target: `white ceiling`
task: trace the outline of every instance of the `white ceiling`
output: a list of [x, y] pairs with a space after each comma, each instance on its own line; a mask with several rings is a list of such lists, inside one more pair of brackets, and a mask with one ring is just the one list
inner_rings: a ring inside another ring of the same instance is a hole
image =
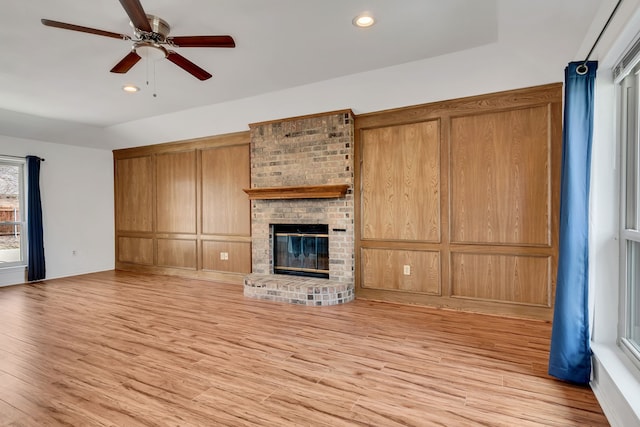
[[[146, 12], [161, 17], [171, 25], [171, 36], [228, 34], [234, 37], [237, 47], [233, 49], [199, 48], [177, 48], [179, 53], [214, 75], [212, 79], [201, 82], [167, 60], [141, 61], [125, 76], [108, 72], [129, 50], [132, 42], [43, 26], [39, 20], [45, 18], [130, 35], [129, 19], [117, 0], [23, 0], [3, 1], [0, 19], [0, 123], [28, 123], [31, 116], [86, 125], [104, 127], [200, 106], [225, 102], [394, 65], [501, 42], [540, 50], [541, 43], [564, 43], [561, 39], [550, 41], [545, 38], [548, 28], [560, 26], [571, 42], [580, 44], [599, 9], [610, 4], [613, 0], [255, 0], [140, 0]], [[379, 21], [372, 29], [358, 29], [351, 24], [352, 17], [364, 11], [370, 11]], [[143, 87], [138, 94], [126, 94], [120, 89], [127, 82]]]

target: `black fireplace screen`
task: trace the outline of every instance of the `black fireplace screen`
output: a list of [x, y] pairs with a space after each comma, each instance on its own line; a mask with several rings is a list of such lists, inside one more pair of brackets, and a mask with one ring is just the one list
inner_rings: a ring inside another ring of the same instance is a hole
[[273, 257], [274, 273], [312, 277], [329, 278], [328, 224], [274, 224], [273, 229], [273, 240], [274, 244]]

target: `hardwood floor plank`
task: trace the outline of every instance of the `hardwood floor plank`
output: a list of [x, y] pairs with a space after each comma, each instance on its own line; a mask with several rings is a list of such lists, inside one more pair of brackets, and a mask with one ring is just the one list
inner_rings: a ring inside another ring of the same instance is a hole
[[556, 381], [546, 374], [550, 333], [550, 323], [358, 300], [348, 304], [328, 307], [309, 307], [244, 298], [241, 287], [188, 279], [110, 271], [0, 289], [0, 426], [278, 426], [556, 426], [609, 425], [591, 390]]
[[[464, 427], [471, 426], [493, 426], [500, 425], [501, 417], [495, 418], [492, 422], [487, 422], [474, 411], [453, 411], [440, 408], [436, 405], [431, 405], [412, 401], [408, 399], [401, 401], [389, 401], [382, 399], [376, 399], [367, 396], [360, 398], [354, 410], [354, 419], [365, 422], [366, 425], [383, 426], [456, 426]], [[523, 424], [501, 424], [507, 426], [519, 426]], [[506, 422], [513, 422], [510, 417]]]

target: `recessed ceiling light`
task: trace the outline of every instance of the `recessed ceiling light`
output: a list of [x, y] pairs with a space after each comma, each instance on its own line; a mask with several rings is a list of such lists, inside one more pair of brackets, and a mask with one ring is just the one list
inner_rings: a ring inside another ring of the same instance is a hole
[[370, 27], [374, 25], [376, 21], [375, 20], [370, 14], [365, 14], [357, 15], [352, 21], [353, 25], [354, 25], [361, 28], [365, 28]]
[[140, 91], [140, 88], [136, 86], [132, 85], [126, 85], [122, 87], [122, 90], [129, 93], [134, 93]]

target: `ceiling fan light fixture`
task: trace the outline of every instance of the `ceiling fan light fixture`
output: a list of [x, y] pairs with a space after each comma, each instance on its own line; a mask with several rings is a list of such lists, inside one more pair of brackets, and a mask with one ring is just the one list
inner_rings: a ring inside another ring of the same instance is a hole
[[136, 86], [131, 84], [128, 84], [121, 87], [124, 92], [131, 93], [135, 93], [140, 91], [140, 88]]
[[367, 28], [373, 26], [376, 22], [375, 18], [370, 14], [368, 13], [364, 13], [355, 17], [352, 21], [353, 25], [359, 28]]
[[138, 55], [149, 60], [157, 60], [166, 58], [168, 54], [167, 50], [163, 46], [156, 44], [148, 42], [136, 42], [134, 45], [134, 49]]

